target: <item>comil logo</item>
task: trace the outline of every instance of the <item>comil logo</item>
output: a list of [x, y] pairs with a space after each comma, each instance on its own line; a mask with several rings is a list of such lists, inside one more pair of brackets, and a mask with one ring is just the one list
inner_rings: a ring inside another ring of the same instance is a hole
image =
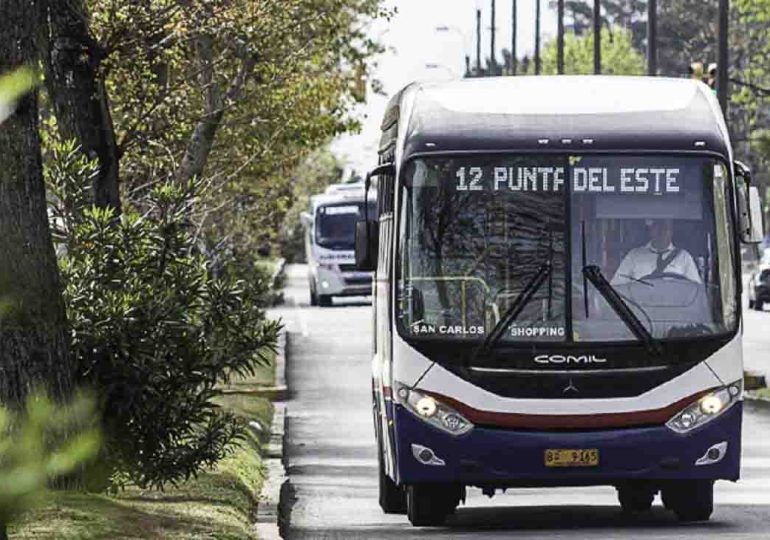
[[595, 364], [601, 364], [606, 363], [606, 358], [598, 357], [594, 355], [539, 355], [534, 358], [535, 362], [539, 364], [564, 364], [568, 365]]

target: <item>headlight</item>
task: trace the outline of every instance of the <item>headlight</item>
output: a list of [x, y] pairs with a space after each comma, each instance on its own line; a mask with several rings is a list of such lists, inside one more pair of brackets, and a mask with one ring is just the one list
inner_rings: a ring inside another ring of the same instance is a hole
[[473, 424], [452, 408], [430, 396], [399, 384], [396, 394], [398, 402], [419, 419], [447, 433], [457, 436], [467, 433], [473, 429]]
[[686, 433], [718, 417], [738, 401], [742, 393], [742, 381], [737, 381], [729, 385], [713, 391], [688, 406], [671, 418], [666, 424], [669, 428], [678, 433]]

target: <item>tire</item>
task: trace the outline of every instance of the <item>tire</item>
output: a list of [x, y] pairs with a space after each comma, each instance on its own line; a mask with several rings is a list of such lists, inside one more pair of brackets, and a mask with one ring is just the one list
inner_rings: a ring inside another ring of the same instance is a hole
[[617, 487], [618, 499], [624, 513], [636, 513], [649, 511], [651, 509], [655, 495], [655, 490], [651, 487], [643, 483], [629, 483]]
[[708, 521], [713, 511], [713, 480], [682, 480], [664, 488], [665, 496], [678, 519], [683, 522], [691, 522]]
[[310, 306], [317, 306], [318, 304], [318, 298], [316, 294], [314, 289], [311, 287], [310, 292]]
[[448, 516], [454, 512], [462, 497], [463, 488], [446, 484], [414, 484], [407, 486], [406, 490], [407, 512], [408, 519], [413, 526], [440, 526], [444, 524]]
[[759, 300], [755, 300], [754, 303], [754, 309], [757, 311], [763, 311], [763, 308], [764, 302]]
[[385, 472], [382, 451], [378, 442], [379, 482], [379, 505], [385, 514], [405, 514], [407, 510], [406, 492], [389, 478]]
[[749, 309], [755, 309], [755, 301], [750, 299], [749, 298], [748, 305]]
[[322, 307], [327, 307], [332, 306], [332, 296], [328, 295], [317, 295], [318, 304]]

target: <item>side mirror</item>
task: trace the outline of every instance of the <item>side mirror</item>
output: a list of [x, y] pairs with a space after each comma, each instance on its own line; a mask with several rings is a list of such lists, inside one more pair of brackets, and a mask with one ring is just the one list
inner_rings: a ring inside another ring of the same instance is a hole
[[739, 234], [742, 242], [748, 244], [760, 244], [763, 240], [764, 234], [762, 205], [758, 188], [750, 185], [751, 179], [751, 173], [749, 168], [740, 162], [735, 162], [737, 197]]
[[355, 257], [356, 269], [360, 271], [375, 271], [378, 260], [378, 238], [379, 234], [378, 227], [378, 222], [371, 220], [369, 221], [359, 221], [356, 223], [355, 238]]
[[307, 228], [311, 228], [313, 219], [311, 214], [307, 212], [302, 212], [300, 215], [300, 219], [303, 226]]

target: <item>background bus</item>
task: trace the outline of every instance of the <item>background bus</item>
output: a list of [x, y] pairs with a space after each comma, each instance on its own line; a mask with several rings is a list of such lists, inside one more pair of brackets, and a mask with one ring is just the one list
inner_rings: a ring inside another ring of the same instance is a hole
[[[363, 183], [331, 184], [324, 193], [311, 197], [309, 211], [303, 213], [301, 217], [305, 230], [305, 245], [311, 305], [331, 306], [333, 297], [356, 296], [370, 296], [372, 273], [359, 271], [355, 269], [354, 248], [355, 223], [364, 219], [364, 196]], [[373, 216], [376, 211], [375, 204], [372, 200], [369, 204], [369, 217]]]

